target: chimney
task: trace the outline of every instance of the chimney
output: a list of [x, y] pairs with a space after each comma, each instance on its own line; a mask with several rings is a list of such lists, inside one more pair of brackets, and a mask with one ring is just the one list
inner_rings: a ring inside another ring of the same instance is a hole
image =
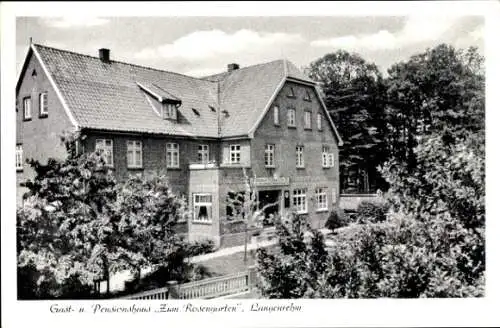
[[99, 57], [101, 61], [105, 63], [109, 63], [110, 61], [110, 50], [105, 48], [101, 48], [100, 50], [99, 48]]
[[229, 64], [227, 66], [227, 71], [229, 72], [239, 69], [239, 64], [233, 63]]

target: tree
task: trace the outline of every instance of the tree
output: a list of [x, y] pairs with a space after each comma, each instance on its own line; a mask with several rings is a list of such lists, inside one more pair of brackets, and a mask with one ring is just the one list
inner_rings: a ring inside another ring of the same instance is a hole
[[[314, 294], [318, 280], [326, 269], [328, 261], [328, 254], [325, 248], [323, 237], [320, 232], [310, 229], [306, 222], [306, 217], [291, 213], [288, 218], [276, 220], [276, 224], [279, 248], [276, 252], [261, 248], [257, 250], [257, 266], [258, 286], [263, 296], [270, 298], [307, 298]], [[309, 234], [309, 241], [306, 235]]]
[[386, 188], [384, 183], [376, 169], [377, 165], [382, 164], [386, 159], [386, 146], [384, 138], [386, 128], [385, 117], [385, 88], [382, 76], [375, 64], [367, 62], [357, 54], [353, 54], [340, 50], [324, 56], [311, 63], [307, 70], [311, 79], [319, 82], [321, 86], [325, 104], [333, 120], [337, 126], [344, 140], [344, 146], [339, 150], [341, 179], [341, 189], [349, 189], [348, 178], [355, 171], [353, 178], [359, 181], [357, 185], [358, 191], [367, 192], [371, 187]]
[[[66, 134], [62, 138], [68, 153], [68, 157], [61, 161], [50, 158], [45, 165], [36, 160], [28, 160], [36, 175], [35, 178], [24, 183], [28, 190], [24, 207], [17, 210], [18, 229], [18, 265], [22, 266], [32, 263], [42, 272], [49, 272], [55, 276], [56, 281], [60, 283], [76, 273], [84, 283], [89, 284], [101, 278], [107, 278], [114, 269], [113, 265], [121, 250], [116, 238], [118, 238], [116, 217], [112, 215], [113, 211], [112, 205], [116, 199], [115, 180], [109, 168], [105, 166], [103, 158], [98, 153], [82, 154], [77, 151], [78, 134]], [[49, 276], [41, 276], [41, 281]]]
[[[435, 60], [440, 64], [435, 52], [444, 52], [443, 62], [459, 58], [451, 73], [442, 66], [443, 71], [423, 70], [418, 75], [421, 83], [415, 83], [415, 88], [399, 89], [401, 99], [424, 99], [425, 89], [420, 96], [418, 89], [427, 81], [453, 79], [449, 86], [436, 87], [437, 94], [426, 99], [433, 99], [436, 112], [426, 114], [427, 102], [422, 102], [423, 106], [414, 111], [409, 122], [414, 123], [410, 130], [416, 133], [412, 138], [411, 156], [394, 156], [381, 169], [382, 175], [390, 185], [388, 196], [390, 207], [383, 222], [353, 225], [349, 231], [338, 234], [325, 263], [326, 268], [312, 289], [312, 297], [330, 298], [415, 297], [475, 297], [484, 295], [485, 275], [485, 222], [484, 73], [481, 67], [482, 60], [475, 51], [457, 52], [446, 45], [426, 52], [429, 56], [418, 55], [409, 60], [420, 58], [424, 67], [432, 67]], [[279, 296], [298, 289], [293, 285], [298, 273], [280, 269], [284, 252], [280, 250], [262, 269], [275, 275], [264, 273], [266, 290], [283, 290]], [[395, 67], [409, 68], [409, 63], [399, 63]], [[410, 69], [407, 75], [414, 76], [416, 70]], [[428, 126], [426, 115], [433, 116]], [[282, 281], [290, 283], [288, 291]], [[307, 275], [300, 278], [305, 281], [309, 280]], [[465, 90], [462, 85], [468, 85], [471, 89]]]
[[244, 262], [247, 263], [248, 233], [248, 229], [251, 227], [257, 227], [261, 226], [264, 219], [263, 214], [267, 208], [278, 205], [279, 201], [261, 206], [258, 197], [258, 191], [255, 182], [255, 175], [251, 178], [248, 174], [245, 168], [243, 168], [243, 174], [245, 186], [245, 190], [239, 193], [232, 191], [231, 193], [235, 196], [226, 200], [227, 205], [231, 211], [232, 215], [231, 219], [235, 219], [239, 215], [244, 224]]
[[175, 225], [188, 214], [184, 200], [174, 195], [168, 185], [168, 180], [164, 176], [131, 177], [123, 183], [117, 183], [100, 153], [82, 153], [77, 151], [77, 144], [81, 137], [77, 134], [70, 134], [62, 137], [69, 155], [63, 160], [49, 159], [46, 165], [34, 160], [29, 161], [36, 173], [35, 178], [23, 184], [28, 188], [25, 205], [17, 210], [18, 228], [18, 266], [27, 272], [34, 267], [39, 273], [38, 283], [56, 281], [52, 293], [57, 297], [71, 292], [71, 288], [80, 288], [75, 282], [79, 279], [84, 286], [106, 278], [109, 295], [109, 279], [111, 274], [123, 270], [130, 270], [140, 278], [141, 268], [148, 267], [154, 270], [161, 268], [165, 279], [169, 278], [183, 280], [191, 267], [184, 262], [187, 257], [209, 250], [210, 246], [202, 243], [188, 244], [175, 232]]
[[418, 140], [421, 136], [434, 132], [440, 133], [450, 138], [461, 137], [457, 127], [463, 131], [478, 131], [484, 127], [484, 112], [478, 111], [477, 106], [481, 107], [480, 93], [484, 93], [484, 72], [482, 66], [484, 61], [475, 48], [463, 49], [458, 50], [448, 45], [442, 44], [425, 52], [411, 57], [408, 61], [395, 64], [388, 71], [389, 76], [386, 80], [388, 100], [388, 124], [391, 156], [413, 167], [415, 160], [414, 147], [418, 144]]

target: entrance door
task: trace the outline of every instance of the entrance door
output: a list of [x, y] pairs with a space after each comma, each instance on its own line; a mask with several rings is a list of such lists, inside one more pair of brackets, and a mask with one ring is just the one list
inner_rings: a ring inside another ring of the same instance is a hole
[[267, 191], [260, 191], [258, 195], [259, 203], [259, 208], [262, 209], [265, 207], [264, 212], [265, 218], [263, 222], [264, 226], [268, 226], [272, 225], [272, 218], [278, 216], [280, 212], [280, 198], [281, 190], [271, 190]]

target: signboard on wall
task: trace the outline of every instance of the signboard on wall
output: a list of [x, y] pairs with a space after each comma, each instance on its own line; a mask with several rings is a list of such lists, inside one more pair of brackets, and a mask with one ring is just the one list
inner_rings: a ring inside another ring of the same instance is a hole
[[287, 186], [291, 183], [289, 177], [258, 177], [258, 178], [251, 179], [255, 186], [261, 187], [264, 186]]

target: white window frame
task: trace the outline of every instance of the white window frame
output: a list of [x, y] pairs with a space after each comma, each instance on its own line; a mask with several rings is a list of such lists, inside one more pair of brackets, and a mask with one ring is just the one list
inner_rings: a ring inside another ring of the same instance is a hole
[[39, 113], [41, 116], [45, 116], [48, 115], [48, 93], [46, 92], [42, 92], [44, 93], [40, 93], [39, 98]]
[[32, 117], [32, 106], [31, 97], [27, 97], [23, 98], [23, 117], [25, 120], [33, 118]]
[[322, 148], [322, 167], [325, 168], [330, 168], [334, 167], [334, 155], [332, 151], [331, 153], [331, 147], [329, 146], [323, 145]]
[[177, 143], [167, 143], [166, 146], [166, 167], [169, 168], [178, 168], [180, 167], [179, 154], [179, 144]]
[[329, 146], [322, 145], [322, 167], [325, 168], [329, 167], [328, 164]]
[[15, 155], [15, 159], [16, 171], [22, 171], [23, 169], [23, 149], [21, 144], [17, 145], [16, 144]]
[[101, 150], [103, 151], [103, 157], [105, 161], [105, 165], [109, 167], [113, 167], [114, 166], [113, 147], [113, 140], [111, 139], [96, 139], [95, 145], [95, 149], [96, 151]]
[[164, 119], [170, 118], [171, 119], [176, 119], [177, 115], [176, 111], [177, 109], [175, 104], [169, 103], [163, 103], [162, 106], [162, 111], [163, 111], [162, 115]]
[[320, 130], [321, 132], [322, 128], [322, 115], [318, 113], [317, 116], [317, 126], [318, 130]]
[[297, 147], [296, 145], [296, 167], [299, 168], [303, 168], [305, 167], [304, 158], [304, 148], [306, 148], [302, 145], [298, 145]]
[[303, 188], [299, 189], [294, 189], [292, 195], [292, 204], [293, 206], [296, 210], [297, 214], [303, 214], [308, 213], [307, 204], [307, 190], [306, 188]]
[[278, 125], [280, 124], [279, 119], [279, 107], [275, 105], [273, 108], [273, 115], [274, 121], [274, 125]]
[[304, 110], [304, 129], [312, 129], [311, 112], [306, 110], [305, 112]]
[[209, 162], [209, 145], [207, 144], [199, 144], [198, 147], [198, 162], [201, 163], [205, 164]]
[[[138, 140], [127, 140], [127, 167], [130, 168], [142, 168], [143, 166], [143, 158], [142, 141]], [[133, 155], [132, 156], [132, 162], [130, 162], [130, 159], [129, 154]]]
[[288, 108], [287, 113], [287, 123], [288, 127], [296, 127], [296, 110], [292, 108]]
[[328, 209], [328, 203], [327, 188], [325, 187], [318, 187], [320, 188], [316, 188], [315, 194], [316, 202], [316, 211], [318, 212], [323, 211], [327, 211]]
[[[212, 222], [213, 212], [213, 199], [212, 194], [206, 193], [193, 193], [193, 222], [198, 223], [210, 223]], [[205, 218], [199, 219], [201, 218], [196, 217], [197, 213], [197, 207], [201, 207], [203, 206], [207, 207], [207, 217]], [[210, 197], [210, 201], [206, 201], [202, 199], [199, 198], [204, 197], [208, 197], [206, 196]]]
[[265, 148], [264, 159], [265, 163], [265, 167], [270, 168], [274, 168], [275, 166], [275, 145], [273, 144], [266, 144]]
[[335, 164], [334, 155], [333, 151], [332, 153], [331, 151], [328, 155], [328, 166], [331, 168], [333, 168]]
[[241, 162], [241, 145], [239, 144], [231, 144], [229, 148], [230, 149], [229, 154], [230, 165], [231, 164], [240, 164]]
[[309, 90], [306, 90], [305, 95], [303, 99], [304, 100], [310, 102], [311, 102], [311, 98]]

